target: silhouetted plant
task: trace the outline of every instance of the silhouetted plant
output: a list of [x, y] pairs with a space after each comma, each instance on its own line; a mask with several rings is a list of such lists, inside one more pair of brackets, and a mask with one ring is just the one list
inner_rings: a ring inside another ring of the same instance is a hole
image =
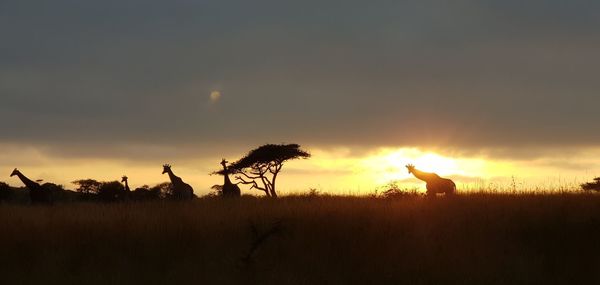
[[212, 197], [218, 197], [222, 196], [223, 190], [223, 185], [216, 184], [211, 187], [212, 192], [209, 192], [207, 196]]
[[80, 180], [77, 180], [70, 183], [77, 185], [76, 191], [81, 193], [84, 194], [96, 194], [99, 192], [100, 188], [102, 185], [102, 183], [96, 180], [92, 179], [84, 179]]
[[64, 189], [64, 185], [58, 185], [52, 184], [48, 185], [48, 183], [44, 185], [41, 186], [49, 188], [52, 193], [55, 202], [74, 202], [81, 199], [82, 194], [78, 192]]
[[[251, 189], [263, 190], [267, 196], [273, 197], [277, 197], [276, 186], [276, 182], [278, 175], [286, 161], [296, 159], [305, 159], [311, 156], [308, 152], [300, 149], [300, 145], [296, 144], [283, 144], [279, 145], [273, 144], [267, 144], [251, 151], [247, 155], [228, 167], [228, 172], [237, 174], [236, 179], [242, 183], [252, 185]], [[214, 173], [219, 174], [225, 174], [224, 169]]]
[[307, 192], [307, 196], [312, 197], [317, 197], [321, 195], [320, 191], [318, 189], [314, 188], [310, 188], [308, 194]]
[[78, 180], [71, 182], [71, 183], [77, 186], [76, 191], [81, 194], [80, 199], [87, 201], [92, 200], [96, 198], [101, 186], [102, 186], [102, 183], [96, 180], [92, 179], [80, 179], [82, 180]]
[[57, 192], [64, 191], [64, 187], [65, 186], [52, 183], [45, 183], [41, 185], [44, 189], [45, 189], [52, 192]]
[[595, 179], [594, 177], [594, 182], [590, 182], [582, 184], [581, 183], [581, 188], [586, 191], [600, 191], [600, 177], [596, 177]]
[[414, 189], [401, 189], [397, 181], [392, 181], [384, 187], [384, 188], [379, 196], [380, 197], [386, 199], [396, 199], [410, 197], [418, 196], [420, 195], [416, 188]]
[[0, 182], [0, 202], [5, 201], [6, 201], [12, 198], [12, 189], [8, 184], [4, 182]]
[[71, 182], [78, 186], [75, 190], [82, 195], [81, 198], [85, 200], [93, 200], [97, 199], [104, 202], [112, 202], [119, 201], [124, 199], [126, 195], [125, 187], [121, 183], [117, 181], [103, 182], [98, 181], [94, 179], [82, 179]]
[[149, 186], [148, 185], [144, 185], [142, 186], [137, 188], [130, 193], [130, 199], [133, 201], [145, 201], [156, 200], [160, 199], [160, 189], [156, 188], [158, 189], [151, 190]]
[[140, 202], [145, 201], [149, 201], [156, 200], [160, 199], [160, 189], [158, 188], [154, 189], [150, 189], [150, 186], [146, 185], [141, 186], [143, 187], [139, 187], [129, 193], [129, 199], [132, 201]]
[[125, 193], [125, 188], [120, 182], [116, 181], [109, 182], [103, 182], [100, 187], [98, 191], [98, 197], [101, 201], [106, 202], [115, 202], [120, 200], [124, 197]]
[[165, 182], [158, 184], [150, 188], [150, 192], [157, 193], [160, 198], [168, 199], [173, 198], [174, 198], [174, 188], [172, 183], [170, 182]]

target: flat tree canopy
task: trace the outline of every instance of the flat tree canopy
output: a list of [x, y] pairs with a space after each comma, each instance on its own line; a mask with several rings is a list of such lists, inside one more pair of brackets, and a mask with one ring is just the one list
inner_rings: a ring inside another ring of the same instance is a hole
[[[268, 144], [259, 147], [251, 151], [244, 157], [230, 165], [228, 169], [228, 173], [240, 174], [234, 178], [242, 183], [252, 185], [251, 189], [257, 189], [265, 192], [267, 196], [277, 197], [276, 186], [276, 179], [283, 166], [284, 162], [295, 159], [305, 159], [311, 156], [307, 151], [302, 150], [298, 144]], [[220, 171], [215, 174], [225, 174], [224, 171]]]

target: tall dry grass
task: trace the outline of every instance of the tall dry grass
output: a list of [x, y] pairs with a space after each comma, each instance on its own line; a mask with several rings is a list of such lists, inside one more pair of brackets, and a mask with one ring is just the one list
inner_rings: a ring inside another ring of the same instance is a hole
[[398, 199], [383, 199], [364, 197], [293, 196], [275, 200], [269, 199], [247, 198], [236, 200], [202, 199], [190, 203], [74, 204], [54, 206], [0, 206], [0, 284], [183, 284], [194, 283], [223, 284], [537, 284], [544, 282], [558, 284], [599, 284], [600, 274], [600, 196], [584, 194], [540, 195], [509, 195], [471, 194], [448, 198], [428, 199], [416, 196], [404, 196]]

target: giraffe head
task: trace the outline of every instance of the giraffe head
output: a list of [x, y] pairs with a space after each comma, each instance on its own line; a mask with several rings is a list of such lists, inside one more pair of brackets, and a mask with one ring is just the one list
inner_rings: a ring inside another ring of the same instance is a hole
[[226, 166], [228, 162], [226, 159], [222, 159], [221, 163], [220, 163], [223, 167], [227, 167]]
[[10, 177], [16, 176], [16, 175], [20, 174], [19, 170], [16, 168], [15, 168], [11, 174]]
[[167, 164], [164, 164], [163, 166], [163, 170], [162, 174], [168, 173], [171, 169], [171, 165]]
[[415, 166], [411, 164], [407, 164], [409, 165], [406, 165], [407, 170], [408, 168], [408, 173], [411, 174], [414, 172], [415, 168]]
[[124, 183], [128, 181], [128, 177], [127, 176], [123, 176], [121, 182]]

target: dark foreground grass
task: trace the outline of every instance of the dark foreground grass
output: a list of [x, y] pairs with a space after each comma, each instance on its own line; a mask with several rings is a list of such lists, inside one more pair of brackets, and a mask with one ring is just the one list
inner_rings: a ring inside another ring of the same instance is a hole
[[108, 205], [86, 204], [57, 205], [52, 207], [0, 206], [0, 284], [317, 284], [600, 284], [600, 197], [591, 195], [570, 195], [534, 196], [466, 195], [448, 199], [407, 198], [396, 200], [332, 197], [289, 197], [276, 200], [247, 198], [235, 201], [208, 199], [187, 203], [161, 203]]

